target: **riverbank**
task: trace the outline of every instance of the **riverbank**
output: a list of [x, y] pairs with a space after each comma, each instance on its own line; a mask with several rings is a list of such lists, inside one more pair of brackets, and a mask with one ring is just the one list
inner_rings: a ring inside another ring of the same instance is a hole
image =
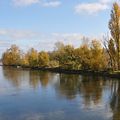
[[[63, 69], [58, 67], [54, 68], [47, 68], [43, 67], [43, 68], [34, 67], [22, 66], [10, 65], [6, 67], [13, 67], [19, 69], [23, 69], [24, 70], [25, 69], [34, 70], [49, 71], [57, 73], [73, 74], [87, 75], [90, 76], [98, 76], [111, 78], [115, 78], [120, 79], [120, 72], [113, 72], [103, 71], [99, 71], [85, 70], [73, 70]], [[5, 65], [0, 65], [1, 66], [7, 66]]]

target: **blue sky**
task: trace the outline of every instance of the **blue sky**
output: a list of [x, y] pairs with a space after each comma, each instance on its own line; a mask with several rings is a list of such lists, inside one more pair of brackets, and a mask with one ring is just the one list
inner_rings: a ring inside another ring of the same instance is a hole
[[0, 3], [0, 54], [7, 48], [11, 46], [11, 44], [15, 44], [19, 45], [22, 49], [26, 50], [30, 48], [30, 47], [34, 47], [39, 50], [52, 50], [54, 47], [54, 43], [57, 41], [61, 41], [65, 43], [66, 44], [73, 44], [73, 45], [78, 47], [80, 44], [83, 37], [83, 36], [92, 37], [98, 37], [102, 36], [103, 33], [107, 33], [108, 31], [108, 22], [110, 18], [110, 12], [113, 0], [1, 0]]

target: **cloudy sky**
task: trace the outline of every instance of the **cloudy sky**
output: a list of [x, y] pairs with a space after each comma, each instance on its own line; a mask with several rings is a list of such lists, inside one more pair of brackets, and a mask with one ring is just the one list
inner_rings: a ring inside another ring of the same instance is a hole
[[0, 55], [7, 48], [11, 46], [11, 44], [16, 44], [20, 46], [23, 50], [26, 50], [30, 48], [30, 47], [34, 47], [39, 50], [52, 50], [54, 47], [54, 43], [57, 41], [62, 41], [66, 44], [72, 44], [75, 46], [79, 46], [83, 37], [83, 36], [94, 37], [100, 37], [103, 33], [107, 33], [108, 31], [108, 22], [110, 18], [110, 12], [113, 0], [0, 0]]

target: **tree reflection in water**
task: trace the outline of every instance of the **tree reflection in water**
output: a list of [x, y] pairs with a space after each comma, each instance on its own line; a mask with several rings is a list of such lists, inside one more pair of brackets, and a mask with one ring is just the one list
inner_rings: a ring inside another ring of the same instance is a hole
[[41, 71], [31, 71], [29, 72], [30, 80], [29, 78], [30, 82], [29, 80], [30, 85], [34, 86], [32, 87], [35, 88], [39, 87], [40, 83], [42, 87], [46, 87], [50, 84], [52, 79], [54, 79], [54, 73], [47, 72]]
[[72, 75], [60, 74], [60, 78], [59, 93], [69, 99], [73, 99], [78, 95], [82, 96], [84, 99], [85, 104], [88, 105], [92, 102], [94, 102], [94, 104], [98, 104], [100, 102], [102, 95], [102, 89], [105, 81], [104, 81], [100, 78], [97, 77], [83, 76], [82, 77], [78, 75]]
[[58, 87], [58, 91], [56, 91], [60, 94], [58, 95], [61, 95], [67, 98], [68, 99], [74, 99], [76, 96], [78, 92], [78, 89], [80, 85], [80, 78], [79, 80], [80, 76], [78, 75], [74, 75], [60, 74], [59, 77], [60, 83]]
[[111, 88], [111, 99], [110, 104], [113, 114], [113, 120], [120, 120], [120, 81], [114, 80], [116, 81], [112, 81]]
[[68, 100], [72, 100], [78, 98], [76, 97], [82, 98], [84, 106], [86, 107], [90, 107], [92, 105], [96, 106], [101, 103], [101, 102], [103, 99], [103, 95], [108, 93], [107, 90], [109, 91], [110, 94], [109, 99], [107, 102], [107, 103], [110, 107], [113, 114], [113, 120], [120, 120], [120, 83], [118, 80], [99, 78], [101, 77], [95, 77], [85, 76], [75, 75], [59, 74], [41, 71], [24, 70], [20, 70], [15, 68], [7, 67], [3, 67], [3, 74], [6, 79], [7, 80], [14, 86], [17, 88], [18, 88], [22, 87], [20, 86], [26, 83], [30, 86], [32, 86], [32, 88], [37, 89], [40, 87], [44, 87], [45, 88], [49, 86], [54, 85], [51, 87], [53, 87], [57, 95], [61, 98], [67, 99]]
[[104, 81], [97, 77], [93, 77], [87, 76], [88, 77], [83, 76], [82, 78], [81, 87], [80, 85], [79, 90], [84, 99], [85, 105], [90, 105], [92, 103], [96, 105], [100, 103], [98, 102], [100, 102], [102, 97], [103, 83]]
[[29, 71], [29, 82], [30, 86], [31, 86], [36, 89], [37, 88], [39, 87], [40, 83], [40, 79], [39, 72], [37, 71]]
[[10, 82], [11, 82], [11, 83], [14, 87], [19, 88], [21, 84], [22, 80], [22, 79], [25, 73], [27, 75], [25, 71], [24, 72], [15, 68], [11, 67], [4, 67], [3, 65], [3, 74], [6, 79]]
[[34, 88], [38, 88], [41, 84], [42, 87], [47, 87], [47, 85], [52, 81], [50, 80], [54, 79], [55, 74], [53, 73], [41, 71], [31, 70], [21, 70], [16, 68], [10, 67], [3, 67], [3, 72], [4, 76], [8, 81], [12, 83], [12, 85], [18, 88], [22, 85], [20, 84], [24, 84], [26, 82], [31, 86]]

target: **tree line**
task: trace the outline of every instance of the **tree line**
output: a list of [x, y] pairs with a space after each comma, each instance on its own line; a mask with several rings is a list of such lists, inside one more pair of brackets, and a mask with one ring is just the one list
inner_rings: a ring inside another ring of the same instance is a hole
[[63, 43], [59, 42], [58, 41], [55, 45], [55, 50], [51, 52], [40, 51], [40, 52], [32, 48], [25, 53], [24, 53], [20, 50], [18, 46], [14, 45], [12, 45], [10, 49], [8, 49], [3, 53], [2, 58], [3, 65], [17, 65], [29, 67], [55, 68], [58, 67], [63, 69], [78, 70], [91, 70], [95, 71], [112, 70], [120, 70], [120, 8], [119, 4], [115, 2], [111, 11], [111, 17], [109, 23], [110, 34], [109, 37], [104, 37], [103, 41], [101, 44], [100, 40], [94, 39], [92, 41], [88, 40], [87, 43], [83, 43], [79, 48], [75, 48], [74, 46], [70, 45], [64, 45]]

